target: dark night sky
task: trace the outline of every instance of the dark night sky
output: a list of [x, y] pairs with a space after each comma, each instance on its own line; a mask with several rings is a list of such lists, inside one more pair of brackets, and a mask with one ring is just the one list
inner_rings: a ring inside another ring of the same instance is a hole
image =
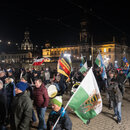
[[129, 1], [126, 2], [126, 0], [122, 1], [99, 0], [51, 0], [33, 1], [25, 0], [27, 1], [21, 0], [23, 1], [11, 2], [13, 1], [5, 2], [1, 2], [0, 7], [0, 39], [4, 41], [8, 41], [9, 40], [20, 43], [23, 41], [24, 36], [23, 34], [27, 27], [30, 33], [30, 38], [33, 43], [40, 42], [47, 40], [58, 42], [67, 42], [69, 43], [79, 41], [80, 21], [83, 17], [87, 18], [88, 22], [88, 31], [94, 35], [94, 41], [111, 41], [113, 35], [120, 38], [124, 33], [128, 40], [127, 45], [130, 40], [130, 16], [129, 14], [130, 10], [129, 5]]

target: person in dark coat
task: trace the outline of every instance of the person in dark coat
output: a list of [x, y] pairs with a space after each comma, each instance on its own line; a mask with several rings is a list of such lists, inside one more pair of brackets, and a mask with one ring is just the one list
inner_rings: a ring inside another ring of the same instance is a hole
[[[33, 90], [33, 86], [29, 83], [27, 82], [27, 78], [28, 77], [24, 76], [22, 77], [21, 77], [20, 81], [26, 83], [27, 83], [27, 87], [26, 91], [31, 100], [33, 99], [33, 93], [32, 95]], [[32, 124], [37, 121], [36, 116], [33, 108], [32, 110]]]
[[[52, 110], [49, 115], [47, 122], [47, 130], [72, 130], [72, 123], [67, 113], [62, 106], [62, 96], [57, 96], [51, 100], [52, 108]], [[59, 117], [61, 118], [59, 120], [55, 127], [54, 126], [56, 122]]]
[[10, 116], [10, 112], [11, 108], [10, 110], [11, 106], [11, 105], [14, 95], [15, 97], [15, 85], [12, 81], [12, 78], [9, 78], [9, 77], [5, 79], [4, 89], [5, 89], [7, 96], [7, 105], [8, 115], [7, 122], [9, 123]]
[[118, 75], [117, 78], [118, 85], [121, 91], [122, 95], [123, 96], [124, 96], [125, 88], [124, 82], [126, 78], [126, 77], [122, 70], [121, 70]]
[[33, 91], [34, 106], [36, 106], [36, 109], [39, 121], [38, 128], [38, 130], [42, 130], [46, 129], [45, 115], [46, 109], [48, 105], [49, 101], [49, 98], [47, 90], [44, 84], [41, 79], [36, 79], [35, 82], [35, 87]]
[[27, 84], [23, 82], [20, 82], [16, 84], [16, 88], [15, 89], [16, 95], [13, 100], [11, 106], [10, 122], [11, 130], [29, 130], [30, 128], [30, 123], [32, 119], [32, 108], [33, 108], [31, 99], [30, 98], [25, 91], [26, 91], [27, 85]]
[[3, 83], [0, 79], [0, 130], [5, 130], [6, 125], [7, 111], [7, 95], [5, 89], [3, 87]]
[[114, 119], [117, 119], [117, 123], [120, 124], [121, 124], [122, 115], [121, 112], [122, 96], [120, 89], [119, 89], [117, 81], [113, 78], [112, 77], [110, 84], [110, 88], [109, 86], [108, 91], [110, 91], [111, 100], [113, 101], [114, 115]]
[[[112, 79], [114, 78], [114, 73], [110, 72], [109, 72], [107, 80], [107, 90], [109, 88], [110, 90], [111, 84], [110, 86], [111, 80]], [[112, 94], [108, 91], [106, 91], [108, 100], [109, 102], [109, 109], [111, 110], [113, 107], [113, 100], [110, 99], [112, 98], [110, 94]]]

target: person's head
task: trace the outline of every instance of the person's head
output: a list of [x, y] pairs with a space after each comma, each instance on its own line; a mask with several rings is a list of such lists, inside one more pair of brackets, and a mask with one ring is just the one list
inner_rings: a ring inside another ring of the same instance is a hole
[[110, 72], [112, 73], [109, 73], [110, 78], [113, 78], [114, 77], [114, 73]]
[[22, 82], [18, 82], [16, 85], [15, 92], [17, 94], [24, 92], [25, 92], [28, 86], [27, 83]]
[[8, 84], [11, 82], [10, 78], [8, 77], [6, 78], [5, 79], [5, 83]]
[[40, 87], [42, 84], [42, 80], [41, 79], [37, 79], [36, 78], [35, 83], [36, 88], [40, 88]]
[[11, 70], [10, 72], [9, 70], [8, 75], [8, 76], [12, 76], [13, 75]]
[[35, 77], [39, 76], [38, 75], [37, 71], [36, 73], [35, 71], [33, 75], [35, 76], [33, 77]]
[[120, 70], [120, 74], [123, 74], [123, 72], [124, 71]]
[[56, 96], [55, 98], [51, 99], [52, 109], [57, 112], [61, 109], [62, 105], [62, 96]]
[[5, 72], [4, 71], [0, 71], [0, 77], [4, 77], [5, 76]]
[[27, 77], [26, 76], [22, 76], [20, 79], [21, 82], [27, 83]]
[[0, 79], [0, 91], [3, 87], [3, 83]]
[[61, 78], [60, 75], [57, 75], [56, 77], [56, 81], [59, 82]]

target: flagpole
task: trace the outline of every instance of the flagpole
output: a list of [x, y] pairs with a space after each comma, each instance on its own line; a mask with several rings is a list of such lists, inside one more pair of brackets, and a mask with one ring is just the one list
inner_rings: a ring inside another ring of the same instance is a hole
[[[67, 103], [64, 109], [58, 118], [53, 127], [53, 130], [54, 130], [54, 129], [56, 126], [63, 112], [65, 111], [72, 99], [75, 95], [77, 91], [78, 91], [80, 87], [79, 88], [80, 84], [77, 89], [73, 95], [72, 95], [70, 99]], [[89, 72], [91, 68], [92, 70], [92, 66], [89, 70]]]

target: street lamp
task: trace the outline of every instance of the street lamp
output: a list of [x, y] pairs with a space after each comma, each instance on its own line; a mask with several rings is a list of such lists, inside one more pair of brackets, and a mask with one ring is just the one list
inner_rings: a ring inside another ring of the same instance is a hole
[[72, 55], [70, 54], [65, 53], [64, 56], [70, 57]]
[[8, 45], [12, 44], [10, 43], [12, 42], [8, 41]]

